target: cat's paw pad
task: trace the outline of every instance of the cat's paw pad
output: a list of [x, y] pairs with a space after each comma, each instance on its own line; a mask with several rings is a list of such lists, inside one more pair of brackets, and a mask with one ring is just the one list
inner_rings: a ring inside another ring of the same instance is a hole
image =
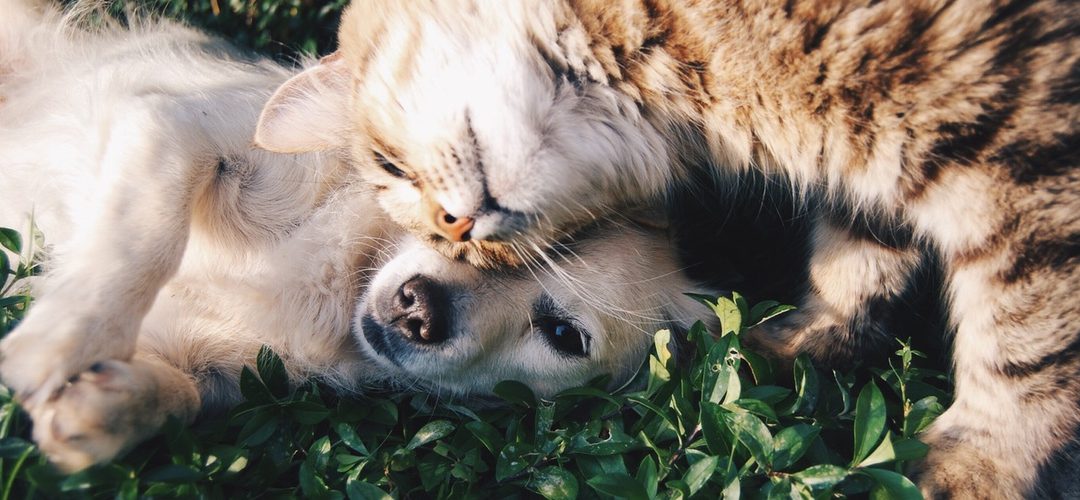
[[88, 370], [73, 377], [51, 398], [29, 411], [34, 422], [33, 437], [50, 462], [63, 472], [72, 472], [112, 459], [155, 429], [159, 419], [155, 413], [153, 380], [141, 377], [131, 364], [120, 361], [106, 361], [95, 364]]

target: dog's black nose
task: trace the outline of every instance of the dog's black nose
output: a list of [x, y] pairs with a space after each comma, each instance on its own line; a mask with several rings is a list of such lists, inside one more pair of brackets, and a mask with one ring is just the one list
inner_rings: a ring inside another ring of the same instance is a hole
[[406, 339], [423, 344], [436, 344], [444, 342], [448, 337], [447, 313], [448, 301], [446, 292], [443, 287], [434, 281], [424, 276], [415, 276], [404, 283], [395, 295], [392, 306], [393, 324]]

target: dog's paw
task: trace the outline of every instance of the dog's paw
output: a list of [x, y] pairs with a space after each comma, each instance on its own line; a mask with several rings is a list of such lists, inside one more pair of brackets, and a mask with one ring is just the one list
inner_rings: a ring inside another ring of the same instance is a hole
[[23, 406], [30, 410], [56, 395], [72, 377], [86, 370], [97, 362], [109, 359], [129, 359], [134, 351], [135, 343], [132, 335], [113, 326], [103, 319], [56, 309], [48, 303], [42, 303], [12, 332], [0, 344], [0, 381], [12, 391]]
[[50, 398], [29, 411], [33, 420], [33, 437], [46, 457], [61, 471], [69, 473], [110, 460], [157, 430], [164, 421], [166, 415], [158, 408], [157, 397], [158, 388], [155, 377], [146, 375], [130, 363], [119, 361], [105, 361], [93, 365], [90, 369], [75, 376]]

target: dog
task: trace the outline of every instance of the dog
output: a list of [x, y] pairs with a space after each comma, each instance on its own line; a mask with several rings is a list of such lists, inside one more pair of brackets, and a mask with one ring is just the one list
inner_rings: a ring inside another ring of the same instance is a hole
[[265, 344], [281, 356], [293, 382], [316, 380], [348, 395], [381, 386], [465, 397], [488, 394], [498, 380], [520, 380], [544, 397], [610, 373], [613, 388], [627, 382], [644, 359], [659, 328], [685, 330], [699, 309], [683, 292], [706, 288], [685, 275], [665, 229], [604, 220], [537, 254], [521, 269], [494, 273], [445, 256], [400, 230], [379, 208], [371, 186], [335, 154], [273, 154], [250, 146], [256, 123], [265, 101], [295, 70], [241, 52], [220, 40], [172, 22], [136, 20], [124, 28], [107, 18], [94, 27], [83, 21], [95, 6], [81, 3], [66, 11], [13, 0], [0, 0], [0, 8], [12, 20], [0, 28], [0, 198], [0, 224], [30, 230], [31, 217], [48, 242], [44, 275], [32, 282], [36, 303], [21, 324], [0, 343], [0, 376], [34, 420], [33, 437], [50, 461], [65, 472], [112, 459], [155, 432], [170, 415], [190, 423], [202, 412], [239, 402], [238, 375]]

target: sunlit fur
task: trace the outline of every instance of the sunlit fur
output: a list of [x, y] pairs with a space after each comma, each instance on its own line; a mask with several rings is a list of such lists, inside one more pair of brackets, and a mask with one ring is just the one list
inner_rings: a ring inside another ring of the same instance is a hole
[[[224, 43], [172, 23], [143, 21], [131, 28], [84, 29], [79, 12], [67, 15], [0, 0], [0, 10], [20, 24], [0, 24], [0, 61], [10, 61], [0, 81], [0, 200], [0, 226], [21, 227], [28, 236], [31, 215], [48, 243], [44, 276], [34, 282], [35, 305], [27, 317], [0, 345], [0, 375], [34, 420], [34, 437], [49, 460], [66, 472], [108, 460], [155, 432], [170, 414], [188, 422], [202, 411], [238, 402], [240, 369], [254, 365], [259, 346], [268, 345], [281, 356], [294, 384], [316, 379], [348, 395], [374, 386], [426, 392], [438, 399], [489, 395], [496, 381], [516, 378], [544, 397], [607, 374], [614, 389], [634, 375], [659, 328], [684, 330], [701, 309], [681, 293], [702, 289], [682, 275], [665, 231], [612, 222], [600, 224], [552, 249], [528, 252], [527, 265], [517, 272], [484, 272], [447, 258], [405, 236], [381, 214], [370, 188], [334, 155], [280, 155], [249, 147], [259, 108], [291, 71], [263, 60], [246, 58]], [[369, 315], [388, 326], [396, 320], [390, 301], [405, 281], [422, 274], [448, 289], [448, 341], [438, 347], [410, 345], [398, 353], [399, 367], [367, 345], [362, 318]], [[587, 356], [566, 356], [545, 342], [531, 312], [539, 299], [553, 301], [590, 339]]]
[[[811, 291], [800, 311], [758, 337], [782, 356], [805, 350], [824, 363], [851, 360], [864, 333], [873, 331], [875, 303], [892, 301], [920, 260], [930, 255], [944, 262], [955, 340], [956, 403], [924, 437], [932, 446], [920, 484], [926, 494], [982, 497], [1040, 495], [1038, 476], [1056, 451], [1075, 438], [1080, 424], [1080, 310], [1072, 295], [1080, 285], [1080, 179], [1076, 167], [1080, 41], [1080, 5], [1067, 1], [919, 0], [795, 1], [624, 0], [395, 1], [357, 0], [343, 18], [336, 62], [310, 70], [337, 89], [315, 100], [336, 99], [340, 110], [314, 142], [309, 131], [280, 140], [303, 106], [276, 98], [260, 126], [259, 144], [271, 149], [345, 148], [354, 160], [380, 153], [409, 175], [399, 179], [379, 172], [373, 163], [360, 169], [381, 188], [380, 201], [406, 227], [436, 241], [446, 254], [490, 266], [519, 264], [522, 256], [504, 249], [522, 241], [551, 241], [606, 215], [653, 204], [692, 169], [760, 170], [776, 177], [822, 209], [811, 259]], [[439, 243], [438, 208], [458, 217], [475, 218], [474, 243]]]

